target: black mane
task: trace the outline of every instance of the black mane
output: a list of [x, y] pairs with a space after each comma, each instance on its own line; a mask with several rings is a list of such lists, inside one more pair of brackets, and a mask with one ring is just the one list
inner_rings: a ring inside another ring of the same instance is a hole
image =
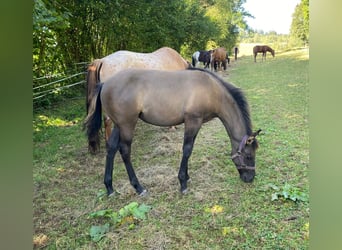
[[234, 99], [238, 106], [242, 115], [247, 132], [247, 136], [252, 134], [252, 128], [249, 110], [249, 106], [245, 96], [242, 90], [239, 88], [225, 81], [214, 73], [208, 70], [203, 69], [199, 68], [190, 68], [187, 70], [195, 70], [204, 72], [209, 74], [212, 76], [221, 83]]

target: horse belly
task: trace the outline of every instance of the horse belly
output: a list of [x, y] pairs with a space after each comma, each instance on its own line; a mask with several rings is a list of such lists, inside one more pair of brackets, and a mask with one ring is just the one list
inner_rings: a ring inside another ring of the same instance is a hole
[[154, 98], [144, 102], [143, 109], [140, 114], [139, 118], [148, 123], [159, 126], [171, 126], [180, 124], [184, 122], [184, 117], [183, 113], [182, 104], [178, 102], [171, 98]]

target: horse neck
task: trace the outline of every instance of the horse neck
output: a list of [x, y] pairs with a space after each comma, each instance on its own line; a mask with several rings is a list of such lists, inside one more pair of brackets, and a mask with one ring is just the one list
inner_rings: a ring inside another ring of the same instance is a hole
[[219, 117], [223, 124], [230, 139], [232, 151], [232, 154], [236, 153], [236, 152], [243, 137], [250, 134], [249, 130], [251, 129], [246, 126], [245, 121], [241, 112], [237, 104], [232, 104], [232, 97], [230, 96], [227, 100], [226, 98], [224, 105], [222, 105], [223, 109], [220, 114]]

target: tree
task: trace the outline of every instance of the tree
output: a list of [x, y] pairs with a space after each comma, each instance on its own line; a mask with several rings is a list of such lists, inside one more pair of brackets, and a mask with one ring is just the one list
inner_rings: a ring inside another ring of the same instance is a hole
[[38, 0], [34, 0], [33, 17], [33, 67], [34, 75], [38, 77], [48, 73], [54, 73], [61, 70], [55, 65], [58, 65], [58, 60], [61, 65], [63, 59], [58, 56], [60, 52], [57, 43], [57, 32], [61, 30], [66, 29], [70, 24], [68, 20], [70, 15], [70, 13], [66, 11], [62, 12], [58, 12], [48, 1]]
[[150, 52], [164, 46], [169, 46], [181, 52], [183, 56], [188, 57], [196, 50], [205, 49], [209, 41], [212, 45], [224, 46], [228, 50], [234, 46], [240, 31], [247, 27], [243, 17], [247, 15], [242, 6], [245, 0], [175, 0], [171, 1], [157, 0], [58, 0], [54, 1], [42, 0], [34, 0], [33, 21], [33, 40], [34, 76], [36, 77], [53, 72], [64, 72], [73, 67], [76, 62], [89, 62], [96, 58], [100, 58], [119, 50], [130, 50], [140, 52]]
[[290, 31], [291, 36], [295, 37], [301, 40], [304, 44], [308, 44], [309, 42], [309, 0], [301, 0], [300, 4], [297, 5], [294, 12], [292, 16], [291, 30]]

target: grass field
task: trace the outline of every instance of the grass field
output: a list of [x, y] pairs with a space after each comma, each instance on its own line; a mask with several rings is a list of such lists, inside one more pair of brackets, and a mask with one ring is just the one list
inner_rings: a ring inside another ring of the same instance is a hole
[[[34, 150], [33, 174], [34, 190], [33, 199], [34, 247], [46, 249], [307, 249], [309, 240], [309, 182], [308, 178], [309, 162], [308, 106], [308, 49], [276, 53], [275, 59], [268, 55], [267, 61], [254, 63], [251, 55], [241, 56], [236, 63], [233, 59], [227, 73], [218, 72], [222, 77], [243, 89], [249, 102], [254, 129], [262, 128], [263, 132], [259, 138], [260, 147], [257, 153], [257, 176], [252, 184], [242, 183], [230, 158], [230, 144], [224, 128], [217, 118], [207, 123], [200, 130], [189, 164], [189, 173], [191, 177], [188, 195], [179, 194], [178, 170], [182, 151], [183, 127], [179, 125], [175, 131], [139, 122], [132, 148], [132, 160], [139, 180], [150, 193], [147, 197], [138, 197], [130, 185], [121, 158], [117, 154], [113, 178], [114, 188], [120, 193], [108, 199], [104, 194], [103, 176], [105, 157], [105, 147], [95, 156], [88, 154], [86, 138], [81, 129], [85, 112], [84, 99], [76, 99], [64, 102], [47, 110], [40, 110], [34, 114], [33, 126]], [[146, 218], [118, 212], [134, 202], [150, 206], [150, 210], [143, 211]], [[100, 210], [107, 210], [107, 216], [101, 216]], [[110, 215], [122, 214], [120, 220]], [[99, 238], [95, 239], [89, 236], [95, 232]]]

